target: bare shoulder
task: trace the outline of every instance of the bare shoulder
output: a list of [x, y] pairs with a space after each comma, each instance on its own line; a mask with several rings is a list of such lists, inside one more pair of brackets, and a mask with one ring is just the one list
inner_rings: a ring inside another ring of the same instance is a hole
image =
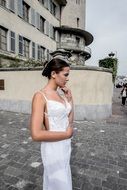
[[43, 95], [39, 90], [38, 92], [37, 92], [33, 95], [32, 102], [34, 104], [45, 104], [45, 99]]

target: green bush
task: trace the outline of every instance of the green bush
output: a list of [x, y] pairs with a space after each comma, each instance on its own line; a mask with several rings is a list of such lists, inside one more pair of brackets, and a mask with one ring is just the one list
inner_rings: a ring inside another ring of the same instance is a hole
[[107, 58], [106, 58], [99, 60], [99, 67], [110, 68], [113, 70], [112, 76], [113, 78], [113, 82], [115, 82], [115, 80], [117, 73], [118, 63], [118, 59], [116, 58], [109, 57]]

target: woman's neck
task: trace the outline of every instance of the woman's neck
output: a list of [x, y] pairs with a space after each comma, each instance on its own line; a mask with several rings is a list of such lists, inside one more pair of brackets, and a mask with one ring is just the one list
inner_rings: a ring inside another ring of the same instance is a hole
[[54, 85], [54, 82], [49, 80], [48, 83], [44, 88], [44, 89], [52, 91], [56, 91], [58, 87], [55, 83]]

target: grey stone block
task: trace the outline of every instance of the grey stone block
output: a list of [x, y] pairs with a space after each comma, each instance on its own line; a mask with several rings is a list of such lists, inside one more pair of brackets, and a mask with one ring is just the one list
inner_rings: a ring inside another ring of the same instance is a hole
[[[112, 105], [75, 105], [75, 120], [99, 120], [107, 118], [111, 116], [112, 114]], [[10, 100], [0, 100], [0, 110], [12, 111], [14, 112], [29, 113], [27, 114], [31, 113], [31, 103], [30, 101], [16, 100], [18, 101]]]

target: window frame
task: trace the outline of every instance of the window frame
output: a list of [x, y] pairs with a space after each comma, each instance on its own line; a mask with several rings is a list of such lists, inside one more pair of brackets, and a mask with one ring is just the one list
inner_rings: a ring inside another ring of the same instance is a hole
[[45, 52], [46, 48], [44, 46], [38, 45], [38, 49], [37, 52], [38, 58], [37, 56], [38, 60], [40, 60], [41, 61], [45, 59]]
[[38, 0], [40, 4], [41, 3], [43, 6], [44, 4], [44, 0]]
[[43, 34], [45, 31], [45, 21], [46, 21], [40, 14], [40, 30]]
[[[10, 51], [13, 53], [15, 53], [15, 49], [16, 51], [15, 46], [15, 32], [11, 31], [10, 32]], [[14, 42], [14, 47], [13, 45]]]
[[36, 51], [35, 46], [35, 42], [32, 42], [32, 58], [35, 59], [35, 57], [36, 53], [35, 55]]
[[7, 4], [6, 0], [0, 0], [0, 5], [4, 7], [6, 7], [6, 2]]
[[23, 37], [23, 56], [27, 58], [31, 57], [30, 56], [30, 40], [26, 39], [28, 38]]
[[76, 38], [76, 47], [79, 47], [80, 43], [80, 37], [76, 36], [75, 40]]
[[77, 16], [77, 27], [79, 27], [79, 24], [80, 20]]
[[76, 0], [76, 4], [79, 4], [80, 6], [80, 0]]
[[52, 3], [52, 7], [51, 12], [55, 17], [56, 15], [56, 5], [53, 1]]
[[27, 58], [31, 57], [30, 56], [30, 40], [20, 35], [19, 36], [19, 55], [23, 56]]
[[[9, 31], [5, 28], [4, 27], [0, 26], [0, 48], [1, 50], [7, 51], [7, 32]], [[2, 45], [4, 45], [5, 47], [4, 49]], [[4, 32], [4, 34], [2, 34]], [[4, 35], [4, 34], [6, 34]], [[4, 39], [4, 40], [3, 40]]]
[[27, 22], [29, 23], [29, 15], [30, 7], [27, 3], [23, 1], [23, 19]]

